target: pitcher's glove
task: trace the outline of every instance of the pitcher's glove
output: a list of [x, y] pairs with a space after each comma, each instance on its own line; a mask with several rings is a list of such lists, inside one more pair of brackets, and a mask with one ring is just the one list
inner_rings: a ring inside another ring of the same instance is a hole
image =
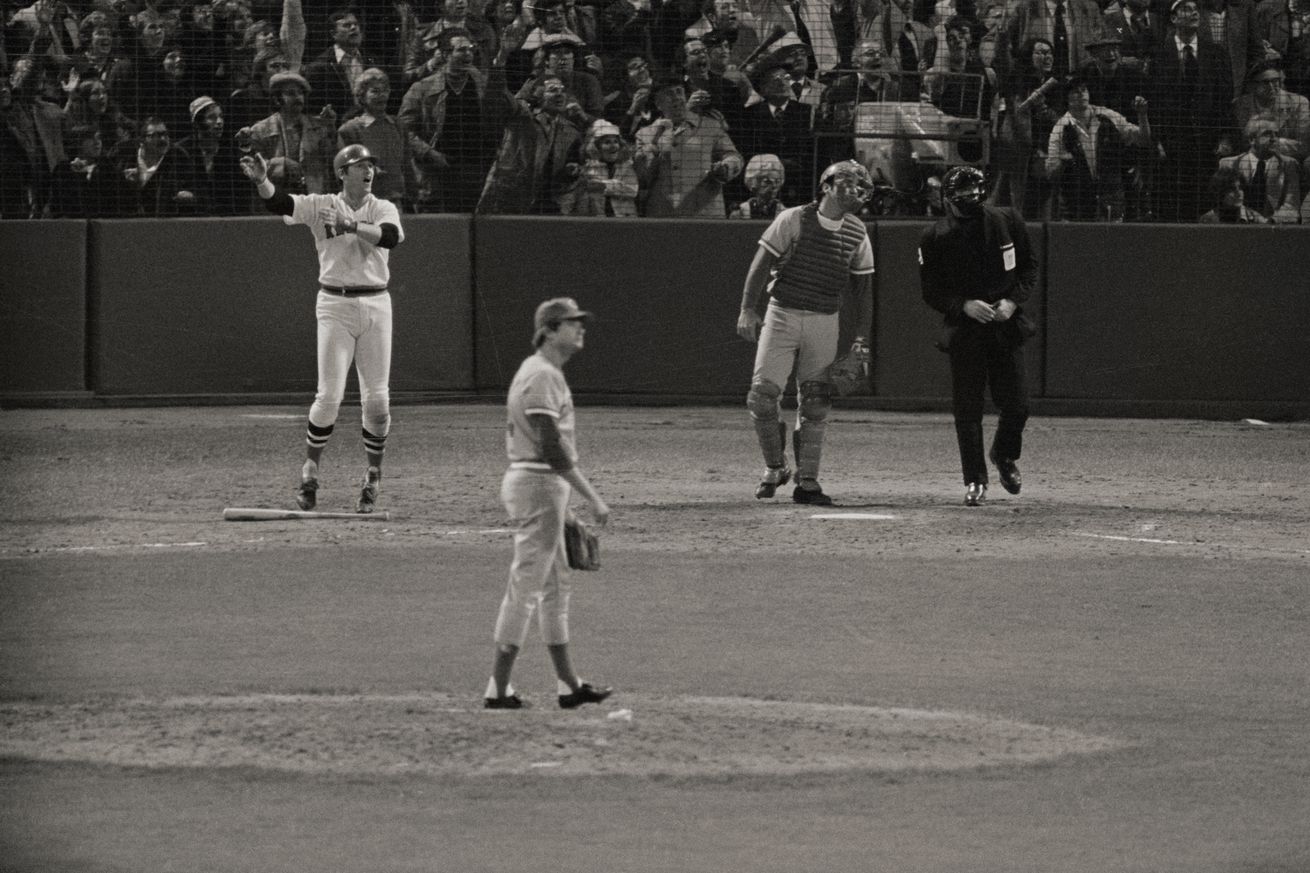
[[564, 532], [567, 560], [570, 568], [586, 571], [593, 571], [600, 569], [600, 549], [598, 537], [580, 520], [571, 516], [566, 520]]
[[828, 380], [838, 395], [845, 396], [871, 391], [870, 377], [871, 361], [870, 348], [866, 342], [857, 339], [852, 345], [847, 354], [833, 362], [828, 369]]

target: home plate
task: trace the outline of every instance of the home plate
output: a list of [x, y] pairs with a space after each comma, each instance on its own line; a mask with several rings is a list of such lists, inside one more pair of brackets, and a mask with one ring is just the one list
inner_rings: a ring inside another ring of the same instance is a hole
[[889, 514], [850, 512], [842, 513], [829, 513], [812, 515], [810, 518], [824, 520], [895, 520], [897, 516]]

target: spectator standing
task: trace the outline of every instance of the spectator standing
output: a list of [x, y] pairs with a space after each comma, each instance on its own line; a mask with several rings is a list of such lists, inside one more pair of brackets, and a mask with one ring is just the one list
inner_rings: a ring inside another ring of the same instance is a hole
[[922, 233], [918, 253], [923, 300], [944, 317], [945, 333], [940, 345], [950, 358], [953, 414], [965, 488], [965, 505], [977, 506], [985, 502], [989, 478], [983, 445], [984, 392], [988, 387], [1001, 414], [988, 457], [997, 468], [1002, 485], [1010, 494], [1018, 494], [1022, 485], [1018, 468], [1028, 411], [1028, 390], [1022, 345], [1033, 331], [1021, 308], [1036, 286], [1038, 271], [1026, 225], [1017, 211], [983, 205], [985, 177], [976, 167], [960, 166], [947, 171], [942, 190], [948, 215]]
[[250, 80], [246, 86], [233, 91], [228, 101], [227, 123], [235, 130], [250, 126], [268, 115], [269, 111], [277, 107], [277, 101], [270, 88], [271, 76], [291, 71], [289, 59], [280, 49], [267, 49], [257, 54], [252, 64]]
[[561, 200], [561, 214], [589, 216], [633, 217], [637, 215], [636, 199], [639, 191], [639, 184], [632, 157], [631, 147], [623, 141], [618, 127], [601, 119], [592, 126], [583, 149], [585, 161], [580, 184], [567, 191]]
[[4, 118], [13, 155], [6, 158], [3, 175], [13, 174], [18, 180], [11, 194], [18, 194], [26, 205], [24, 211], [12, 199], [7, 212], [26, 211], [25, 218], [41, 218], [48, 204], [52, 170], [66, 158], [63, 139], [64, 115], [61, 107], [44, 99], [45, 82], [55, 72], [55, 62], [47, 55], [28, 55], [18, 59], [9, 78], [8, 103]]
[[1119, 37], [1121, 61], [1125, 67], [1144, 74], [1148, 63], [1157, 46], [1164, 41], [1166, 35], [1164, 17], [1152, 10], [1150, 0], [1126, 0], [1121, 4], [1113, 4], [1105, 9], [1102, 20], [1105, 35]]
[[413, 134], [406, 122], [386, 112], [390, 97], [390, 84], [386, 73], [379, 68], [371, 68], [358, 77], [355, 84], [355, 100], [360, 109], [359, 114], [343, 123], [337, 131], [337, 148], [358, 144], [367, 148], [379, 170], [375, 184], [376, 196], [393, 203], [402, 212], [413, 211], [413, 202], [417, 188], [415, 160], [436, 161], [433, 148]]
[[690, 110], [684, 87], [680, 79], [669, 79], [654, 89], [654, 98], [661, 117], [637, 133], [635, 164], [645, 192], [645, 214], [649, 217], [688, 217], [721, 218], [727, 216], [722, 187], [741, 173], [744, 161], [721, 120], [712, 114], [702, 114]]
[[1302, 96], [1310, 97], [1310, 0], [1262, 0], [1256, 9], [1256, 29], [1267, 56], [1280, 60], [1285, 73], [1287, 89]]
[[514, 551], [506, 592], [500, 605], [494, 631], [495, 651], [493, 669], [484, 694], [485, 709], [521, 709], [526, 705], [511, 685], [512, 668], [526, 640], [534, 612], [558, 680], [558, 704], [565, 709], [603, 701], [613, 693], [611, 688], [594, 686], [580, 678], [572, 664], [569, 649], [570, 574], [564, 540], [564, 525], [571, 516], [568, 502], [575, 491], [587, 501], [598, 525], [607, 524], [611, 510], [578, 466], [573, 399], [561, 368], [583, 347], [588, 313], [580, 310], [572, 298], [555, 298], [539, 304], [534, 315], [533, 354], [520, 365], [508, 390], [506, 448], [510, 464], [502, 480], [501, 499], [515, 528]]
[[101, 141], [105, 148], [111, 148], [119, 142], [136, 136], [136, 123], [111, 103], [108, 90], [103, 81], [96, 78], [76, 80], [76, 70], [70, 74], [70, 83], [75, 82], [64, 108], [66, 129], [90, 126], [96, 128], [101, 133]]
[[946, 57], [944, 66], [931, 68], [925, 73], [924, 82], [928, 100], [945, 114], [961, 118], [988, 119], [992, 117], [998, 77], [994, 70], [983, 65], [973, 48], [973, 30], [971, 20], [961, 16], [955, 16], [945, 25]]
[[544, 36], [540, 50], [541, 57], [540, 70], [524, 83], [518, 94], [519, 99], [527, 99], [538, 87], [539, 77], [546, 75], [555, 76], [564, 82], [570, 98], [569, 117], [578, 126], [583, 129], [602, 116], [604, 105], [601, 85], [597, 77], [588, 71], [576, 69], [577, 54], [586, 49], [573, 39], [560, 33]]
[[225, 216], [246, 213], [246, 198], [239, 165], [239, 157], [232, 137], [225, 134], [225, 123], [222, 108], [213, 98], [203, 95], [193, 100], [189, 108], [191, 119], [191, 135], [177, 144], [191, 159], [192, 165], [189, 171], [190, 189], [195, 196], [193, 212], [200, 215]]
[[[513, 24], [514, 30], [510, 37], [518, 46], [506, 60], [506, 73], [509, 86], [516, 90], [534, 74], [536, 65], [536, 52], [545, 45], [547, 37], [554, 37], [581, 47], [584, 43], [583, 38], [568, 26], [568, 8], [566, 0], [537, 0], [530, 6], [525, 2], [520, 18]], [[526, 37], [519, 33], [520, 29], [526, 29]], [[502, 32], [502, 51], [504, 47], [505, 36]]]
[[1242, 94], [1248, 70], [1256, 63], [1265, 58], [1265, 51], [1260, 39], [1255, 15], [1257, 0], [1200, 0], [1200, 30], [1213, 43], [1224, 48], [1229, 58], [1229, 67], [1232, 78], [1231, 93], [1237, 95]]
[[1150, 67], [1151, 93], [1147, 95], [1152, 109], [1153, 132], [1165, 153], [1156, 176], [1158, 199], [1155, 212], [1164, 221], [1195, 222], [1206, 199], [1206, 187], [1220, 156], [1232, 154], [1232, 82], [1226, 50], [1201, 37], [1199, 30], [1200, 18], [1197, 0], [1172, 0], [1170, 19], [1175, 31], [1158, 48]]
[[[780, 402], [785, 385], [794, 374], [797, 389], [798, 423], [792, 434], [797, 483], [792, 495], [795, 503], [824, 506], [834, 503], [818, 482], [827, 417], [832, 403], [829, 370], [837, 355], [840, 312], [847, 294], [856, 298], [855, 348], [867, 353], [873, 314], [873, 251], [864, 222], [857, 215], [872, 190], [872, 180], [862, 164], [848, 161], [828, 167], [821, 176], [818, 200], [780, 212], [761, 237], [744, 283], [737, 332], [745, 341], [758, 342], [747, 406], [767, 469], [755, 491], [756, 499], [770, 498], [793, 477], [785, 458], [786, 425], [780, 420]], [[766, 292], [770, 298], [763, 320], [758, 310]]]
[[738, 0], [704, 0], [702, 7], [703, 16], [684, 31], [684, 36], [688, 38], [704, 38], [710, 31], [719, 31], [729, 49], [727, 63], [739, 69], [760, 45], [760, 37], [753, 25], [742, 21]]
[[618, 126], [627, 139], [635, 137], [636, 131], [654, 121], [657, 113], [651, 93], [654, 81], [647, 56], [630, 56], [624, 61], [625, 79], [621, 88], [604, 96], [605, 118]]
[[[116, 50], [118, 46], [114, 27], [107, 18], [88, 15], [84, 20], [82, 27], [82, 41], [85, 47], [83, 51], [70, 58], [71, 67], [81, 81], [97, 80], [107, 84], [111, 79], [112, 71], [121, 64], [127, 64], [126, 59], [119, 57]], [[126, 71], [118, 73], [119, 78], [124, 75]]]
[[[1014, 47], [1023, 45], [1029, 38], [1040, 37], [1053, 47], [1053, 75], [1058, 79], [1065, 78], [1090, 59], [1086, 52], [1086, 42], [1098, 33], [1102, 15], [1100, 8], [1091, 0], [1022, 0], [1013, 10], [997, 44], [996, 61], [1008, 61]], [[1008, 70], [999, 70], [1004, 75]]]
[[709, 50], [699, 38], [687, 38], [682, 45], [680, 55], [684, 88], [689, 96], [689, 106], [694, 111], [703, 113], [711, 111], [718, 113], [730, 131], [742, 124], [744, 100], [738, 87], [710, 68]]
[[270, 76], [270, 90], [278, 106], [277, 111], [252, 125], [238, 143], [248, 139], [249, 147], [268, 161], [275, 181], [292, 193], [325, 194], [334, 185], [331, 167], [336, 141], [336, 122], [327, 104], [318, 115], [310, 115], [306, 110], [306, 99], [311, 89], [305, 78], [294, 72], [283, 72]]
[[602, 9], [599, 21], [601, 36], [601, 52], [606, 71], [614, 71], [613, 75], [608, 77], [605, 84], [612, 89], [619, 77], [627, 74], [624, 64], [634, 57], [644, 58], [648, 63], [654, 56], [654, 42], [652, 36], [653, 16], [651, 0], [612, 0]]
[[1210, 180], [1209, 187], [1213, 208], [1199, 217], [1199, 222], [1206, 224], [1224, 223], [1229, 224], [1250, 224], [1259, 225], [1272, 223], [1269, 219], [1244, 204], [1244, 194], [1242, 182], [1235, 167], [1231, 165], [1221, 165]]
[[539, 78], [540, 94], [536, 106], [515, 96], [507, 89], [505, 65], [521, 36], [505, 39], [493, 63], [488, 85], [488, 120], [491, 127], [503, 131], [496, 158], [487, 176], [477, 211], [490, 214], [559, 214], [559, 200], [577, 181], [581, 165], [581, 132], [566, 115], [569, 99], [564, 81], [549, 75]]
[[1031, 38], [1023, 46], [1007, 85], [1003, 107], [999, 117], [997, 147], [993, 155], [993, 164], [998, 169], [991, 201], [994, 205], [1011, 207], [1031, 220], [1048, 220], [1052, 217], [1054, 188], [1047, 176], [1045, 166], [1050, 131], [1064, 111], [1064, 85], [1053, 76], [1053, 51], [1049, 42], [1041, 38]]
[[119, 144], [108, 156], [120, 180], [120, 205], [118, 211], [124, 217], [170, 217], [193, 213], [195, 202], [190, 171], [193, 163], [190, 155], [172, 143], [171, 135], [163, 119], [152, 116], [143, 121], [140, 143], [127, 142]]
[[785, 181], [778, 195], [784, 202], [803, 203], [815, 188], [816, 168], [816, 142], [813, 131], [814, 107], [792, 99], [791, 79], [788, 70], [781, 66], [765, 67], [757, 76], [757, 89], [764, 97], [763, 101], [746, 108], [734, 140], [747, 156], [766, 154], [777, 156], [784, 168]]
[[160, 77], [167, 51], [163, 21], [157, 13], [147, 9], [137, 13], [132, 33], [134, 38], [130, 46], [126, 62], [113, 65], [106, 80], [112, 100], [130, 116], [140, 122], [148, 113], [151, 107], [146, 103], [151, 97]]
[[1141, 126], [1132, 124], [1116, 111], [1091, 103], [1087, 81], [1080, 76], [1071, 77], [1066, 87], [1067, 112], [1055, 124], [1050, 135], [1046, 160], [1047, 176], [1059, 179], [1061, 214], [1066, 219], [1081, 221], [1123, 221], [1125, 205], [1124, 178], [1123, 172], [1131, 147], [1148, 144], [1152, 141], [1146, 99], [1139, 95], [1133, 104]]
[[424, 212], [472, 213], [476, 207], [488, 170], [495, 141], [484, 114], [484, 103], [487, 93], [487, 78], [474, 66], [475, 48], [471, 39], [454, 28], [441, 34], [442, 46], [438, 51], [445, 59], [444, 65], [436, 72], [411, 86], [402, 100], [400, 116], [412, 133], [432, 149], [419, 166], [418, 210]]
[[733, 50], [732, 35], [716, 29], [705, 32], [700, 38], [707, 51], [708, 57], [708, 68], [711, 74], [720, 76], [737, 88], [738, 93], [734, 106], [744, 106], [754, 98], [758, 99], [749, 78], [733, 61]]
[[66, 141], [73, 149], [74, 157], [70, 160], [62, 161], [54, 167], [51, 218], [83, 219], [114, 216], [118, 207], [119, 184], [112, 167], [105, 162], [102, 134], [95, 126], [84, 125], [69, 129]]
[[1249, 146], [1246, 152], [1219, 160], [1220, 167], [1230, 167], [1236, 171], [1244, 192], [1244, 203], [1275, 224], [1298, 224], [1301, 198], [1300, 165], [1293, 159], [1277, 152], [1277, 126], [1274, 121], [1256, 117], [1247, 122], [1244, 132]]
[[307, 106], [311, 113], [316, 113], [326, 106], [330, 106], [338, 117], [346, 118], [354, 109], [354, 84], [366, 69], [382, 66], [371, 57], [364, 55], [361, 49], [364, 37], [358, 16], [352, 10], [338, 10], [329, 15], [329, 25], [332, 44], [304, 68], [304, 78], [309, 84], [311, 99]]

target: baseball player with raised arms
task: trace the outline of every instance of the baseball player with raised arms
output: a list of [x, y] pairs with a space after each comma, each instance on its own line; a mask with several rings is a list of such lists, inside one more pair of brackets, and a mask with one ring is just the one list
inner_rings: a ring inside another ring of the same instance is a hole
[[363, 437], [367, 467], [356, 508], [361, 513], [373, 512], [378, 498], [385, 442], [390, 429], [389, 380], [392, 344], [392, 306], [388, 290], [390, 250], [405, 239], [396, 205], [371, 194], [372, 183], [379, 170], [367, 147], [352, 144], [340, 150], [334, 158], [334, 170], [344, 189], [338, 194], [293, 195], [277, 189], [268, 178], [268, 164], [259, 153], [241, 157], [242, 171], [253, 181], [269, 212], [282, 215], [285, 223], [306, 225], [312, 231], [320, 263], [317, 303], [317, 392], [307, 419], [306, 454], [296, 498], [299, 508], [310, 511], [316, 506], [320, 458], [335, 426], [352, 359], [356, 367], [361, 397]]
[[586, 684], [576, 673], [570, 661], [568, 613], [570, 590], [564, 531], [571, 493], [575, 490], [586, 499], [598, 524], [607, 524], [610, 509], [577, 466], [574, 406], [562, 367], [583, 346], [588, 313], [579, 309], [574, 299], [559, 297], [542, 302], [535, 311], [533, 343], [537, 351], [522, 362], [508, 391], [506, 446], [510, 464], [502, 480], [501, 497], [515, 528], [513, 561], [494, 630], [495, 652], [493, 671], [483, 698], [487, 709], [519, 709], [526, 705], [510, 685], [511, 668], [526, 639], [534, 611], [558, 679], [559, 706], [566, 709], [605, 700], [613, 689]]
[[[830, 165], [821, 176], [818, 200], [782, 211], [763, 234], [746, 278], [737, 328], [740, 337], [758, 344], [747, 403], [767, 469], [755, 492], [756, 499], [769, 498], [793, 476], [785, 460], [785, 425], [780, 419], [780, 400], [788, 378], [794, 370], [798, 391], [798, 423], [792, 434], [797, 483], [791, 496], [796, 503], [825, 506], [833, 504], [818, 482], [823, 439], [832, 396], [829, 369], [837, 357], [839, 318], [845, 293], [853, 293], [858, 301], [858, 318], [853, 350], [868, 360], [868, 335], [873, 315], [872, 277], [875, 263], [866, 227], [857, 214], [874, 187], [866, 168], [853, 160]], [[766, 290], [771, 298], [763, 321], [756, 309]]]

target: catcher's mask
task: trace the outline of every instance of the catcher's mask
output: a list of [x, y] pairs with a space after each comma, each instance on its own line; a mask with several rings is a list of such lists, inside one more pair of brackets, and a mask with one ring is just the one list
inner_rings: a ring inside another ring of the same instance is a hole
[[985, 194], [986, 177], [982, 171], [972, 166], [963, 165], [951, 168], [942, 179], [942, 195], [948, 207], [954, 210], [958, 216], [977, 215], [982, 209], [982, 204]]
[[820, 176], [820, 189], [829, 184], [844, 189], [849, 196], [855, 197], [862, 201], [867, 199], [872, 193], [874, 187], [872, 177], [863, 165], [853, 160], [846, 160], [829, 165]]

